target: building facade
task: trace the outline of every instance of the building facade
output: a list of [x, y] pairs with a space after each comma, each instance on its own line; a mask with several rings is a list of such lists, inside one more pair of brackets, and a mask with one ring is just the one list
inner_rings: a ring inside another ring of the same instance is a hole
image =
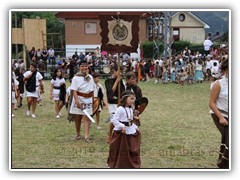
[[205, 39], [205, 30], [206, 28], [210, 28], [210, 26], [196, 16], [190, 12], [177, 12], [172, 16], [172, 20], [171, 23], [173, 39], [176, 41], [181, 40], [185, 41], [189, 41], [191, 43], [203, 43], [203, 42]]
[[[85, 11], [87, 12], [80, 11], [82, 12], [57, 12], [56, 17], [64, 20], [65, 26], [66, 57], [70, 57], [77, 51], [78, 53], [82, 52], [84, 53], [93, 52], [97, 47], [101, 48], [101, 38], [100, 34], [101, 30], [98, 17], [100, 15], [116, 15], [116, 12], [93, 12]], [[172, 32], [167, 34], [168, 38], [172, 34], [174, 41], [183, 40], [188, 41], [192, 43], [202, 43], [205, 38], [205, 28], [211, 28], [206, 23], [190, 12], [177, 12], [171, 16], [171, 20], [168, 24]], [[139, 28], [139, 47], [141, 42], [148, 40], [153, 40], [153, 37], [160, 36], [163, 41], [164, 34], [164, 24], [160, 16], [158, 25], [152, 21], [148, 12], [120, 12], [121, 15], [140, 15]], [[131, 53], [131, 57], [140, 57], [140, 47], [138, 49], [138, 53]], [[158, 26], [159, 31], [152, 31]], [[160, 35], [153, 35], [154, 32]]]
[[[101, 38], [100, 34], [101, 30], [100, 25], [100, 20], [98, 19], [98, 15], [116, 15], [116, 12], [60, 12], [56, 14], [57, 19], [58, 18], [64, 19], [65, 24], [66, 52], [66, 57], [71, 57], [74, 53], [75, 51], [84, 53], [93, 52], [97, 47], [101, 48]], [[146, 41], [146, 21], [144, 16], [142, 16], [143, 12], [122, 12], [119, 14], [124, 15], [138, 15], [140, 16], [139, 25], [139, 41]], [[138, 56], [139, 53], [133, 53], [130, 55], [134, 56]]]

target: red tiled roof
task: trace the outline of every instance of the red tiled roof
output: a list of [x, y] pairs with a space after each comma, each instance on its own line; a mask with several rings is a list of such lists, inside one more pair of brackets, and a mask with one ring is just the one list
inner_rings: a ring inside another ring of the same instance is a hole
[[[98, 15], [116, 15], [117, 13], [117, 11], [109, 12], [98, 12], [100, 11], [96, 12], [89, 12], [85, 11], [87, 12], [59, 12], [55, 15], [57, 18], [70, 19], [98, 19]], [[135, 11], [137, 12], [120, 12], [120, 15], [141, 15], [141, 18], [146, 18], [146, 12], [139, 12]]]

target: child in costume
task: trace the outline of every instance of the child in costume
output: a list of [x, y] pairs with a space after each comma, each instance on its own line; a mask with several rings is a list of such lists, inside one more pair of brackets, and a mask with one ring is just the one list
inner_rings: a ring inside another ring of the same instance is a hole
[[141, 135], [140, 130], [137, 125], [132, 122], [135, 117], [133, 111], [132, 106], [134, 106], [135, 100], [135, 95], [131, 90], [127, 90], [123, 92], [120, 105], [117, 109], [111, 121], [114, 126], [114, 132], [110, 144], [109, 154], [108, 161], [108, 168], [140, 168], [141, 164], [140, 155], [140, 151]]

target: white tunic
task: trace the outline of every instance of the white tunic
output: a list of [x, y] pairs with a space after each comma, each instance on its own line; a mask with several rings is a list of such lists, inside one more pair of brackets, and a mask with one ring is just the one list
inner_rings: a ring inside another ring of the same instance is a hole
[[[125, 125], [122, 123], [120, 122], [129, 122], [129, 119], [133, 120], [133, 110], [132, 108], [119, 106], [116, 111], [111, 120], [111, 121], [115, 127], [114, 126], [114, 130], [119, 131], [121, 131], [124, 126], [125, 128]], [[126, 130], [126, 134], [132, 134], [136, 133], [137, 128], [138, 129], [137, 125], [135, 125], [134, 123], [130, 126], [126, 126]]]
[[[36, 74], [36, 91], [32, 92], [30, 92], [26, 91], [26, 96], [29, 97], [34, 97], [38, 98], [39, 94], [38, 96], [39, 87], [39, 83], [40, 85], [39, 80], [42, 80], [43, 79], [42, 75], [38, 72]], [[23, 75], [26, 79], [31, 73], [32, 75], [32, 72], [30, 71], [25, 72]]]
[[98, 97], [98, 92], [100, 88], [101, 88], [101, 89], [104, 95], [104, 90], [103, 86], [99, 83], [95, 84], [97, 83], [94, 83], [94, 97]]
[[[52, 79], [51, 82], [51, 83], [54, 87], [58, 87], [59, 88], [61, 84], [64, 84], [65, 83], [65, 79], [63, 77], [62, 79], [56, 78], [56, 80]], [[53, 100], [59, 100], [59, 97], [60, 89], [55, 89], [53, 88], [52, 96]]]
[[[91, 79], [90, 80], [89, 82], [85, 80], [85, 78], [84, 77], [74, 76], [72, 80], [72, 83], [70, 87], [71, 90], [75, 90], [75, 91], [88, 94], [89, 93], [93, 91], [94, 91], [94, 84], [95, 84], [91, 75], [89, 75]], [[92, 97], [88, 98], [85, 98], [81, 96], [78, 96], [78, 98], [82, 105], [84, 109], [86, 109], [91, 116], [92, 113], [92, 103], [93, 98]], [[70, 110], [71, 115], [72, 114], [85, 115], [82, 109], [79, 109], [77, 106], [77, 102], [76, 104], [75, 98], [73, 98]]]

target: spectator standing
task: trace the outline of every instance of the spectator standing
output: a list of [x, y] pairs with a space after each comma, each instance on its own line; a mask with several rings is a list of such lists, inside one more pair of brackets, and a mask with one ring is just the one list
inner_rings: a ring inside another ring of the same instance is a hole
[[206, 37], [208, 38], [203, 42], [205, 54], [206, 57], [209, 53], [210, 55], [210, 51], [212, 44], [213, 46], [212, 40], [211, 42], [210, 37]]

